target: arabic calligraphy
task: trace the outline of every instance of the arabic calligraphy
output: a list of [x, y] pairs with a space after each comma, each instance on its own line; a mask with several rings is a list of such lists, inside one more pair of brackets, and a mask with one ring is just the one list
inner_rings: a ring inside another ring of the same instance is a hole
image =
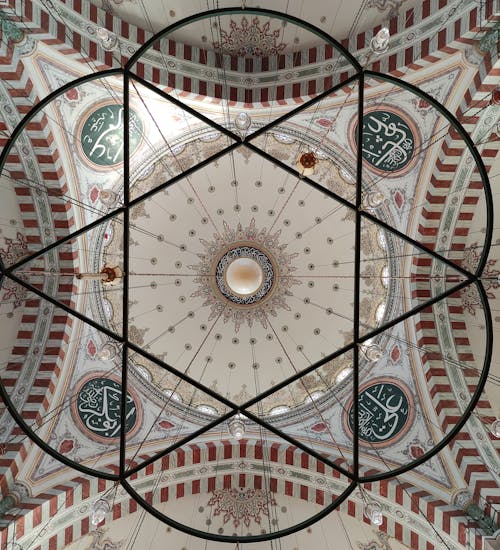
[[[78, 394], [77, 401], [77, 411], [80, 419], [86, 428], [94, 434], [108, 439], [119, 437], [121, 421], [121, 403], [122, 395], [121, 384], [110, 378], [94, 378], [84, 383]], [[127, 392], [125, 405], [126, 413], [125, 432], [127, 433], [134, 427], [137, 420], [137, 406], [131, 395]]]
[[[371, 385], [360, 392], [358, 399], [358, 430], [359, 438], [370, 443], [376, 443], [387, 442], [402, 431], [409, 418], [409, 401], [405, 392], [396, 384], [384, 382], [379, 382]], [[353, 407], [351, 406], [349, 413], [349, 426], [353, 431], [355, 423]]]
[[[415, 146], [415, 138], [409, 124], [400, 116], [393, 112], [384, 110], [376, 110], [363, 115], [363, 128], [362, 151], [363, 158], [371, 165], [379, 170], [392, 172], [400, 170], [407, 166], [412, 159]], [[357, 137], [357, 128], [354, 133]]]
[[[93, 163], [102, 166], [109, 166], [123, 162], [124, 154], [124, 109], [122, 105], [114, 104], [98, 107], [87, 119], [83, 125], [80, 137], [81, 146], [86, 157]], [[142, 122], [136, 112], [131, 109], [129, 126], [130, 130], [129, 146], [131, 155], [140, 143], [143, 131]]]

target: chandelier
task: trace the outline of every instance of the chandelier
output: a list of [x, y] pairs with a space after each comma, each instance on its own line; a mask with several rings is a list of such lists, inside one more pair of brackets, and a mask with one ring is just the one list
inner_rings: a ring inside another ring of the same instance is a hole
[[[491, 358], [492, 327], [486, 293], [482, 281], [492, 234], [492, 197], [484, 165], [468, 134], [438, 98], [405, 80], [370, 69], [333, 38], [304, 21], [269, 10], [233, 8], [206, 12], [176, 23], [149, 39], [122, 68], [103, 70], [64, 84], [34, 107], [15, 130], [1, 157], [2, 175], [8, 177], [9, 158], [22, 155], [22, 141], [31, 124], [48, 117], [66, 135], [69, 157], [76, 159], [58, 195], [75, 222], [63, 238], [34, 236], [20, 252], [2, 259], [2, 290], [35, 302], [66, 315], [94, 347], [79, 348], [68, 361], [68, 389], [57, 414], [77, 427], [78, 439], [54, 440], [20, 415], [8, 385], [0, 384], [1, 397], [21, 429], [46, 453], [79, 472], [108, 480], [108, 488], [96, 503], [92, 525], [104, 520], [119, 487], [160, 521], [197, 537], [224, 542], [254, 542], [274, 539], [308, 527], [357, 494], [374, 525], [383, 523], [384, 506], [370, 497], [365, 485], [421, 468], [453, 440], [470, 417], [484, 387]], [[455, 247], [452, 220], [434, 243], [418, 232], [418, 218], [428, 199], [425, 191], [439, 157], [434, 146], [451, 133], [480, 177], [472, 190], [467, 181], [450, 191], [448, 215], [455, 222], [470, 197], [485, 202], [488, 219], [476, 245], [468, 250]], [[441, 424], [439, 412], [430, 413], [424, 393], [432, 365], [439, 364], [444, 378], [463, 368], [475, 373], [475, 391], [463, 399], [461, 417], [452, 427]], [[443, 344], [473, 301], [484, 326], [482, 354], [455, 356]], [[189, 514], [173, 502], [179, 477], [192, 469], [192, 495], [210, 494], [204, 512], [195, 497]], [[57, 194], [49, 185], [26, 183], [31, 194]], [[386, 52], [388, 35], [375, 36], [376, 54]], [[441, 338], [419, 338], [430, 322]], [[56, 257], [75, 261], [71, 268], [55, 269]], [[302, 498], [308, 504], [288, 514], [291, 501]], [[110, 52], [119, 39], [102, 32]], [[178, 76], [195, 65], [191, 78]]]

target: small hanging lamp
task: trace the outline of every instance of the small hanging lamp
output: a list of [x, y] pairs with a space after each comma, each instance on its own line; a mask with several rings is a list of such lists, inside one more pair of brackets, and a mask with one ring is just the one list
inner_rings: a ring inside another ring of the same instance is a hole
[[95, 526], [99, 525], [106, 517], [110, 513], [111, 509], [110, 503], [105, 499], [101, 498], [96, 501], [95, 502], [92, 508], [91, 516], [90, 520], [92, 525]]
[[381, 525], [383, 521], [382, 508], [380, 504], [376, 501], [368, 500], [364, 505], [364, 514], [370, 521], [374, 525]]
[[370, 47], [373, 53], [379, 55], [385, 53], [388, 49], [390, 34], [388, 27], [382, 27], [378, 32], [372, 39], [370, 43]]
[[236, 417], [229, 422], [228, 426], [228, 430], [231, 436], [238, 440], [242, 439], [244, 437], [246, 430], [244, 422], [240, 418]]
[[316, 166], [318, 161], [317, 157], [315, 153], [311, 151], [307, 152], [301, 153], [298, 158], [296, 163], [296, 167], [299, 173], [304, 176], [309, 176], [314, 174]]

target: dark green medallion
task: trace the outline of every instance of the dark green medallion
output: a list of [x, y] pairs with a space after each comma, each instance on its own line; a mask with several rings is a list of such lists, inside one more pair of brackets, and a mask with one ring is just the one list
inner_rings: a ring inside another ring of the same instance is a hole
[[[402, 117], [390, 111], [382, 110], [376, 110], [363, 115], [363, 133], [362, 156], [370, 165], [379, 170], [393, 172], [401, 170], [407, 166], [411, 160], [415, 149], [415, 138], [409, 125]], [[355, 136], [357, 142], [357, 127], [355, 128]]]
[[[389, 441], [402, 431], [409, 417], [409, 402], [405, 393], [397, 384], [381, 382], [371, 385], [360, 392], [358, 399], [358, 414], [359, 418], [358, 431], [361, 440], [371, 443], [381, 443]], [[354, 431], [355, 420], [352, 404], [349, 413], [349, 428]]]
[[[84, 383], [79, 392], [77, 398], [76, 408], [79, 418], [87, 429], [96, 435], [105, 438], [115, 438], [120, 436], [120, 429], [121, 401], [122, 395], [121, 384], [110, 378], [94, 378]], [[125, 428], [126, 434], [133, 428], [137, 420], [137, 406], [131, 395], [127, 392], [126, 401], [126, 419]]]
[[[83, 125], [80, 137], [81, 144], [84, 154], [91, 162], [100, 166], [110, 166], [123, 162], [124, 154], [124, 109], [122, 105], [111, 104], [100, 107], [89, 116]], [[142, 122], [135, 111], [130, 108], [130, 155], [134, 152], [140, 143], [143, 131]]]

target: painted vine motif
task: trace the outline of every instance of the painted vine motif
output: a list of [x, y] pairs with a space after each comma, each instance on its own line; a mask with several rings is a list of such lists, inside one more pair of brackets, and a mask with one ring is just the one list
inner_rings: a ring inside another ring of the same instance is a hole
[[[500, 285], [498, 278], [500, 274], [500, 270], [495, 269], [497, 259], [488, 259], [485, 265], [481, 280], [488, 299], [495, 299], [496, 296], [494, 291], [498, 289]], [[461, 290], [462, 301], [464, 309], [475, 317], [477, 309], [482, 309], [482, 305], [480, 295], [476, 285], [472, 284]], [[481, 257], [482, 249], [477, 242], [466, 249], [464, 253], [463, 267], [474, 273], [478, 265]]]
[[[4, 265], [11, 266], [28, 254], [28, 245], [26, 237], [22, 233], [17, 232], [16, 238], [5, 238], [5, 247], [0, 249], [0, 258]], [[12, 302], [12, 310], [21, 306], [25, 299], [28, 291], [23, 287], [8, 278], [4, 278], [2, 282], [2, 302]]]

